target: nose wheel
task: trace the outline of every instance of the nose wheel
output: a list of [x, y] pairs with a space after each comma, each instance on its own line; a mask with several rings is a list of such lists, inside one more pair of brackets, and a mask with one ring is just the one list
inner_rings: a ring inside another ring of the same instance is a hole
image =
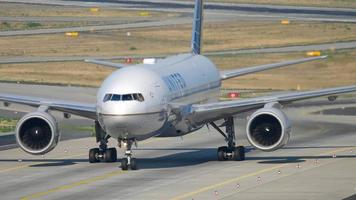
[[222, 146], [218, 148], [217, 152], [217, 156], [219, 161], [233, 160], [237, 161], [241, 161], [245, 160], [245, 150], [244, 146], [235, 146], [235, 142], [236, 138], [235, 137], [234, 124], [233, 117], [228, 117], [227, 119], [226, 117], [224, 124], [222, 125], [226, 127], [226, 134], [221, 130], [219, 126], [218, 126], [213, 122], [210, 123], [225, 139], [227, 143], [227, 146]]
[[132, 170], [137, 170], [137, 163], [136, 159], [132, 157], [132, 152], [131, 148], [132, 146], [133, 140], [125, 140], [127, 141], [123, 141], [124, 146], [126, 146], [126, 149], [125, 156], [121, 161], [121, 169], [125, 171], [129, 169], [130, 168]]

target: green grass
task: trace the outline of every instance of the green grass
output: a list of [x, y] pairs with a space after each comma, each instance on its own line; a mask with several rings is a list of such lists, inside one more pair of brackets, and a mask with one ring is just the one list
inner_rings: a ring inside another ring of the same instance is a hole
[[0, 133], [3, 133], [10, 132], [14, 131], [16, 126], [17, 120], [17, 119], [6, 118], [0, 117]]

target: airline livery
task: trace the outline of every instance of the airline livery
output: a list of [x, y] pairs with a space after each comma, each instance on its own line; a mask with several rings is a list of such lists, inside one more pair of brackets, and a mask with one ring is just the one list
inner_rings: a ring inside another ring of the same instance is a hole
[[[36, 107], [36, 111], [27, 114], [19, 120], [15, 131], [17, 143], [25, 152], [36, 155], [41, 155], [47, 153], [56, 147], [60, 137], [57, 121], [50, 112], [57, 111], [63, 112], [66, 117], [72, 114], [95, 120], [96, 140], [100, 147], [89, 150], [89, 163], [104, 162], [117, 162], [117, 152], [115, 148], [108, 148], [108, 138], [117, 139], [119, 147], [126, 148], [125, 154], [121, 161], [122, 170], [137, 169], [137, 161], [132, 155], [132, 144], [153, 137], [175, 137], [191, 133], [198, 130], [208, 123], [225, 138], [227, 145], [218, 148], [217, 153], [218, 160], [236, 160], [240, 161], [245, 159], [244, 146], [237, 146], [234, 129], [234, 115], [245, 112], [254, 112], [248, 119], [246, 131], [248, 140], [255, 148], [265, 151], [271, 151], [281, 148], [288, 142], [291, 131], [291, 122], [282, 110], [282, 106], [295, 101], [324, 96], [334, 96], [338, 94], [356, 91], [356, 86], [350, 86], [303, 92], [297, 92], [254, 98], [225, 101], [219, 101], [219, 93], [222, 81], [232, 78], [252, 73], [325, 58], [326, 56], [315, 57], [226, 71], [219, 71], [215, 65], [206, 57], [200, 54], [202, 29], [203, 9], [202, 0], [196, 0], [195, 4], [191, 48], [191, 53], [177, 55], [158, 60], [154, 62], [129, 66], [100, 60], [88, 60], [86, 61], [119, 69], [107, 77], [98, 90], [96, 104], [87, 104], [79, 102], [71, 102], [55, 99], [48, 99], [0, 93], [0, 99], [7, 107], [11, 104], [21, 104]], [[220, 125], [215, 124], [220, 120], [225, 121]], [[225, 127], [224, 131], [220, 127]]]

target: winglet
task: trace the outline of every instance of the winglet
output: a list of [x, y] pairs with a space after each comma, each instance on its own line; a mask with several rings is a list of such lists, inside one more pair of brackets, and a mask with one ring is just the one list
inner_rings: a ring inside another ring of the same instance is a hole
[[194, 16], [192, 32], [191, 48], [193, 54], [200, 54], [201, 48], [202, 27], [203, 17], [203, 0], [195, 0]]

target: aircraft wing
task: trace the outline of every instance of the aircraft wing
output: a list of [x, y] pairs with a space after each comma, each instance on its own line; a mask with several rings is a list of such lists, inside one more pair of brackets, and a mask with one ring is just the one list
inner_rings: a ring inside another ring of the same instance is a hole
[[0, 93], [0, 102], [4, 102], [4, 105], [8, 105], [12, 103], [17, 104], [25, 105], [35, 107], [46, 106], [50, 109], [72, 114], [92, 119], [96, 119], [96, 105], [94, 104], [88, 104], [84, 103], [74, 102], [59, 100], [46, 99], [27, 96], [21, 96], [9, 94]]
[[172, 106], [173, 111], [178, 108], [180, 114], [188, 119], [192, 122], [196, 124], [202, 124], [206, 123], [227, 117], [235, 114], [257, 109], [262, 108], [265, 104], [274, 102], [279, 103], [283, 105], [296, 101], [324, 96], [331, 96], [337, 94], [352, 92], [356, 92], [356, 85], [351, 86], [331, 88], [311, 91], [301, 92], [295, 92], [283, 94], [261, 97], [230, 101], [225, 101], [213, 103], [204, 104], [182, 105], [175, 107], [175, 105]]
[[96, 64], [97, 64], [110, 67], [119, 68], [120, 68], [128, 66], [129, 65], [124, 64], [111, 62], [99, 60], [93, 59], [86, 59], [85, 62]]
[[280, 62], [278, 63], [268, 64], [257, 66], [244, 68], [240, 69], [230, 70], [221, 71], [220, 74], [222, 80], [223, 80], [252, 73], [268, 70], [287, 66], [302, 63], [327, 58], [327, 56], [317, 56], [319, 57], [314, 57], [301, 59], [288, 61]]

